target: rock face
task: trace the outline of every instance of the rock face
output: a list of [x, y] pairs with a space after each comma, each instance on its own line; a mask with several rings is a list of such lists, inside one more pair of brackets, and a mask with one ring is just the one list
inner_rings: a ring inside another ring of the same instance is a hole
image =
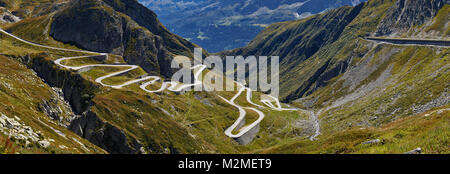
[[160, 23], [153, 12], [133, 0], [108, 1], [90, 0], [84, 1], [73, 1], [67, 4], [68, 8], [58, 12], [54, 17], [51, 27], [50, 35], [57, 40], [74, 44], [82, 48], [98, 52], [111, 53], [123, 56], [128, 63], [140, 66], [149, 73], [169, 76], [173, 73], [170, 67], [170, 61], [174, 55], [179, 55], [192, 56], [191, 52], [195, 45], [169, 32]]
[[40, 56], [35, 57], [37, 58], [33, 58], [30, 66], [37, 74], [40, 77], [46, 81], [46, 83], [53, 87], [61, 88], [64, 96], [65, 100], [67, 100], [72, 108], [74, 114], [78, 115], [82, 113], [87, 110], [90, 104], [90, 100], [94, 97], [93, 90], [99, 88], [95, 84], [88, 82], [84, 79], [78, 74], [74, 74], [68, 71], [60, 71], [55, 68], [53, 63], [46, 60]]
[[52, 94], [51, 98], [47, 100], [43, 100], [38, 104], [37, 109], [39, 111], [43, 113], [49, 117], [51, 119], [55, 121], [60, 125], [64, 127], [67, 127], [70, 123], [74, 116], [72, 109], [70, 106], [69, 102], [65, 101], [64, 96], [62, 89], [61, 89], [54, 87], [52, 89], [54, 93]]
[[419, 26], [423, 24], [427, 21], [434, 17], [437, 13], [445, 4], [449, 4], [450, 0], [398, 0], [388, 11], [385, 17], [381, 22], [377, 29], [376, 34], [378, 36], [397, 34], [404, 32], [414, 26]]
[[[95, 4], [86, 4], [79, 1], [72, 1], [72, 8], [56, 15], [50, 33], [54, 38], [66, 42], [72, 42], [84, 48], [84, 49], [93, 50], [100, 52], [107, 52], [115, 54], [123, 55], [124, 49], [122, 42], [122, 38], [123, 30], [121, 18], [116, 13], [109, 13], [105, 10], [101, 9], [88, 9], [92, 7], [96, 7]], [[68, 34], [70, 31], [71, 35]]]
[[140, 150], [142, 146], [136, 139], [132, 138], [131, 139], [126, 137], [124, 132], [116, 127], [103, 121], [99, 119], [95, 113], [88, 111], [80, 116], [74, 119], [71, 124], [68, 128], [72, 131], [84, 138], [113, 154], [128, 154], [145, 153]]

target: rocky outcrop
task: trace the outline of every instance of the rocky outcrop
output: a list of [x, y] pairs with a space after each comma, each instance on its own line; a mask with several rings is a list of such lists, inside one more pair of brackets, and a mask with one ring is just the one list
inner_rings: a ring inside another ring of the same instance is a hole
[[5, 8], [4, 7], [0, 7], [0, 24], [3, 23], [15, 23], [20, 21], [21, 19], [18, 17], [14, 15], [9, 11]]
[[[50, 34], [52, 36], [56, 39], [65, 42], [69, 42], [77, 45], [85, 49], [99, 52], [110, 53], [121, 55], [123, 55], [124, 50], [122, 42], [122, 35], [123, 33], [121, 17], [115, 13], [109, 12], [105, 9], [100, 8], [100, 3], [98, 5], [94, 3], [82, 3], [82, 1], [72, 1], [69, 8], [55, 15]], [[99, 8], [93, 8], [98, 6]]]
[[384, 19], [380, 23], [378, 27], [376, 32], [376, 36], [381, 36], [388, 35], [399, 34], [408, 30], [414, 26], [419, 26], [423, 24], [427, 21], [433, 18], [437, 13], [445, 4], [449, 4], [450, 0], [398, 0], [388, 11]]
[[42, 147], [46, 148], [51, 145], [49, 141], [55, 141], [52, 139], [45, 139], [45, 138], [40, 131], [34, 131], [31, 127], [26, 125], [22, 123], [21, 119], [17, 117], [13, 117], [11, 118], [1, 113], [0, 114], [0, 133], [7, 135], [11, 138], [13, 138], [19, 142], [23, 143], [26, 147], [32, 143], [36, 143]]
[[53, 92], [52, 97], [48, 100], [42, 100], [37, 109], [41, 112], [45, 113], [45, 114], [53, 120], [58, 122], [61, 126], [67, 127], [70, 123], [74, 116], [72, 109], [69, 103], [64, 99], [64, 94], [61, 88], [52, 87]]
[[127, 137], [125, 133], [121, 130], [114, 126], [108, 123], [103, 121], [94, 113], [90, 111], [87, 111], [80, 116], [76, 117], [68, 128], [72, 131], [84, 138], [88, 140], [92, 143], [106, 150], [110, 153], [117, 154], [128, 154], [145, 153], [145, 151], [141, 150], [142, 146], [137, 140], [131, 137]]
[[57, 111], [53, 105], [57, 105], [54, 103], [58, 102], [55, 100], [51, 100], [50, 102], [48, 101], [43, 101], [38, 107], [39, 111], [43, 112], [44, 113], [50, 117], [52, 119], [57, 121], [61, 121], [60, 112]]
[[[31, 58], [30, 67], [36, 72], [38, 76], [45, 80], [46, 83], [53, 87], [57, 87], [62, 89], [65, 100], [67, 100], [71, 106], [75, 114], [78, 115], [86, 111], [91, 103], [90, 101], [94, 96], [94, 90], [99, 87], [95, 84], [90, 82], [82, 78], [81, 75], [67, 71], [57, 69], [54, 64], [50, 61], [44, 58], [45, 55], [38, 55], [33, 58]], [[25, 59], [30, 59], [29, 57]]]

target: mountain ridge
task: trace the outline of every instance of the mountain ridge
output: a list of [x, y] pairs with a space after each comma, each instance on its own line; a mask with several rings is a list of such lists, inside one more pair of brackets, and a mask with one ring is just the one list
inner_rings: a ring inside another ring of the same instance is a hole
[[348, 0], [338, 1], [331, 0], [309, 1], [305, 0], [259, 1], [250, 0], [244, 1], [233, 0], [215, 1], [206, 0], [198, 1], [154, 1], [150, 0], [144, 1], [139, 1], [151, 9], [155, 10], [163, 22], [171, 31], [180, 35], [199, 45], [212, 53], [236, 48], [244, 46], [249, 42], [261, 31], [267, 26], [275, 22], [287, 21], [307, 17], [307, 16], [345, 5], [357, 5], [359, 1]]

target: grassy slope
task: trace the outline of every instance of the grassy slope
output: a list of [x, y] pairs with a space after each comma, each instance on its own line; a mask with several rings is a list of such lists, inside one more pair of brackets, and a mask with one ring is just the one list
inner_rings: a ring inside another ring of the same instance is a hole
[[[450, 116], [449, 110], [441, 110], [441, 107], [427, 112], [405, 118], [391, 123], [378, 128], [369, 128], [357, 127], [341, 132], [324, 136], [319, 140], [314, 142], [308, 141], [301, 141], [293, 142], [258, 151], [256, 153], [343, 153], [372, 154], [399, 154], [421, 147], [424, 154], [446, 154], [450, 153], [450, 148], [448, 147], [450, 135]], [[364, 142], [375, 139], [379, 139], [381, 143], [373, 144], [361, 144]]]
[[[356, 125], [380, 125], [405, 116], [431, 109], [436, 101], [448, 92], [449, 84], [448, 62], [449, 60], [449, 49], [442, 49], [426, 47], [402, 47], [396, 46], [382, 45], [377, 47], [378, 51], [369, 52], [375, 54], [371, 60], [372, 65], [365, 66], [369, 69], [376, 66], [376, 70], [372, 72], [352, 90], [349, 85], [344, 85], [348, 80], [345, 75], [338, 77], [312, 95], [317, 101], [315, 106], [318, 108], [329, 108], [330, 110], [322, 115], [326, 131], [334, 131], [349, 127]], [[382, 55], [392, 51], [397, 51], [399, 52], [387, 58]], [[426, 106], [427, 103], [431, 103], [431, 107], [426, 107], [426, 109], [416, 110], [421, 106]], [[351, 98], [351, 95], [360, 97], [354, 100], [345, 100]], [[349, 101], [348, 103], [336, 105], [340, 101]], [[365, 61], [372, 56], [367, 56], [360, 61]], [[367, 87], [372, 89], [366, 92]], [[335, 95], [328, 95], [333, 92]]]

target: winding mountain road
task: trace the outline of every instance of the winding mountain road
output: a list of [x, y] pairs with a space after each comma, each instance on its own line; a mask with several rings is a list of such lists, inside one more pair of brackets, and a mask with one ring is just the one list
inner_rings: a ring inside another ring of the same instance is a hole
[[[114, 72], [104, 76], [98, 77], [95, 81], [103, 86], [119, 89], [129, 85], [147, 81], [140, 86], [141, 89], [149, 93], [158, 93], [167, 90], [175, 92], [179, 92], [188, 88], [203, 84], [203, 82], [199, 80], [202, 73], [207, 67], [204, 65], [198, 65], [189, 69], [198, 71], [194, 75], [194, 84], [182, 84], [181, 87], [179, 82], [163, 82], [159, 90], [148, 90], [147, 87], [158, 81], [163, 81], [159, 76], [148, 76], [133, 80], [131, 80], [119, 85], [110, 85], [103, 83], [103, 80], [126, 73], [139, 68], [137, 65], [112, 64], [94, 64], [78, 66], [69, 66], [62, 63], [64, 61], [102, 56], [108, 57], [108, 53], [101, 53], [89, 51], [77, 50], [52, 47], [38, 44], [24, 40], [9, 33], [1, 29], [0, 32], [5, 34], [21, 42], [38, 47], [55, 50], [91, 54], [93, 55], [70, 57], [63, 57], [54, 61], [55, 64], [63, 68], [74, 70], [79, 70], [92, 67], [128, 67], [128, 69], [116, 72]], [[260, 122], [264, 119], [265, 115], [262, 111], [252, 107], [244, 107], [235, 103], [235, 100], [245, 91], [247, 91], [246, 96], [246, 100], [252, 105], [262, 109], [266, 108], [279, 111], [300, 110], [295, 108], [282, 108], [280, 101], [271, 95], [266, 95], [273, 100], [265, 99], [259, 100], [268, 107], [258, 105], [251, 100], [252, 96], [252, 90], [237, 82], [234, 82], [240, 87], [238, 93], [233, 98], [229, 100], [219, 95], [219, 97], [239, 110], [239, 117], [232, 125], [225, 130], [225, 135], [236, 140], [242, 144], [246, 144], [252, 141], [256, 134], [259, 130]], [[257, 120], [250, 124], [245, 125], [246, 110], [251, 110], [257, 113], [259, 117]], [[313, 140], [320, 132], [320, 126], [316, 126], [316, 133], [311, 140]], [[312, 119], [317, 119], [313, 112], [309, 112]], [[235, 130], [239, 130], [237, 134], [231, 133]], [[272, 103], [275, 102], [276, 106]]]
[[[280, 101], [275, 97], [268, 95], [271, 100], [267, 99], [261, 99], [260, 102], [267, 106], [264, 106], [257, 104], [252, 101], [252, 90], [237, 82], [239, 89], [238, 93], [229, 100], [219, 95], [219, 97], [229, 104], [235, 107], [239, 110], [239, 116], [235, 122], [223, 132], [229, 137], [235, 139], [240, 143], [245, 144], [249, 143], [257, 133], [259, 129], [260, 122], [264, 119], [265, 115], [263, 112], [253, 107], [244, 107], [235, 103], [235, 100], [246, 91], [246, 100], [252, 105], [260, 109], [266, 108], [281, 111], [288, 111], [299, 110], [309, 114], [311, 119], [313, 122], [314, 134], [309, 137], [311, 141], [315, 140], [318, 135], [320, 135], [320, 123], [318, 117], [323, 110], [317, 112], [293, 108], [282, 108]], [[179, 82], [163, 82], [159, 90], [148, 90], [147, 87], [158, 81], [163, 81], [159, 76], [147, 76], [137, 79], [128, 81], [119, 85], [110, 85], [103, 83], [103, 80], [126, 73], [139, 68], [137, 65], [111, 64], [95, 64], [79, 66], [69, 66], [62, 63], [64, 61], [102, 56], [108, 57], [108, 53], [101, 53], [89, 51], [69, 49], [53, 47], [39, 44], [27, 41], [20, 38], [1, 29], [0, 32], [9, 36], [21, 42], [38, 47], [55, 50], [91, 54], [86, 56], [70, 57], [65, 57], [55, 60], [54, 63], [60, 67], [72, 70], [80, 70], [85, 68], [98, 67], [128, 67], [127, 69], [120, 71], [111, 73], [102, 77], [98, 77], [95, 81], [103, 86], [119, 89], [134, 84], [144, 82], [139, 88], [149, 93], [159, 93], [167, 89], [168, 90], [174, 92], [179, 92], [188, 88], [203, 84], [199, 77], [206, 68], [206, 65], [198, 65], [191, 68], [191, 70], [198, 70], [194, 75], [194, 84], [182, 84], [181, 87]], [[442, 46], [446, 47], [450, 46], [450, 41], [446, 40], [405, 39], [380, 38], [376, 37], [367, 37], [366, 40], [397, 45], [408, 45], [431, 46]], [[246, 110], [251, 110], [257, 113], [259, 117], [257, 120], [250, 124], [245, 125]], [[235, 130], [239, 130], [237, 134], [232, 133]]]

